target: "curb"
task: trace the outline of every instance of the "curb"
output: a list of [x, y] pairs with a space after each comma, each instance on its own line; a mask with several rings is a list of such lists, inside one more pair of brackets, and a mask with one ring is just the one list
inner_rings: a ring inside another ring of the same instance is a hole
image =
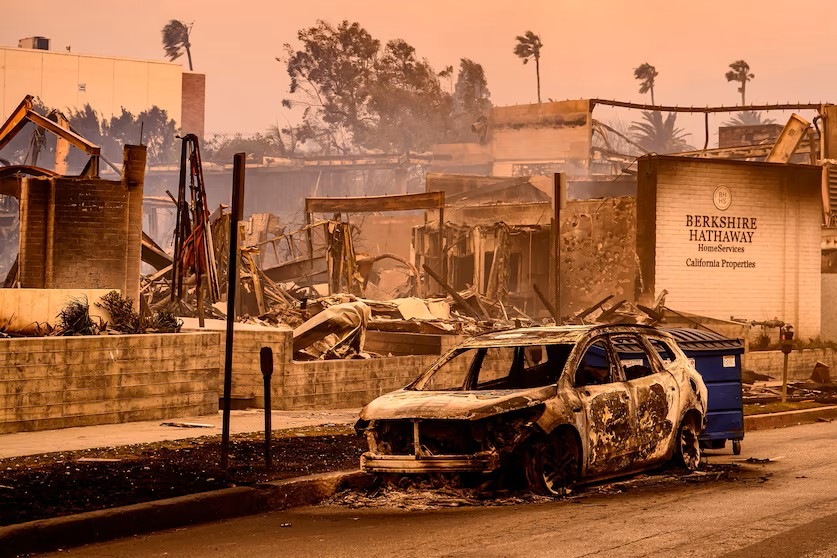
[[762, 414], [744, 416], [744, 427], [745, 431], [753, 431], [785, 427], [818, 422], [820, 419], [829, 420], [837, 419], [837, 406], [826, 406], [817, 408]]
[[236, 487], [54, 518], [37, 520], [8, 526], [0, 527], [0, 556], [12, 556], [37, 552], [46, 552], [194, 524], [203, 523], [317, 503], [346, 488], [357, 488], [370, 485], [372, 477], [359, 471], [339, 471], [269, 482], [251, 487]]

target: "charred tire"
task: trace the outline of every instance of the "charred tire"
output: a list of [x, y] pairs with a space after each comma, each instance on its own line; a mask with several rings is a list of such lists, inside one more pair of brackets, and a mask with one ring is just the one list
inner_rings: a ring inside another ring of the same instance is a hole
[[693, 471], [697, 470], [700, 464], [701, 454], [701, 449], [699, 441], [699, 429], [694, 419], [690, 417], [686, 417], [681, 424], [678, 430], [677, 441], [677, 446], [675, 452], [675, 457], [678, 464], [689, 471]]
[[531, 491], [536, 494], [556, 496], [564, 496], [577, 483], [579, 476], [580, 449], [576, 439], [570, 432], [563, 431], [544, 437], [533, 442], [528, 448], [525, 454], [524, 469], [527, 483]]

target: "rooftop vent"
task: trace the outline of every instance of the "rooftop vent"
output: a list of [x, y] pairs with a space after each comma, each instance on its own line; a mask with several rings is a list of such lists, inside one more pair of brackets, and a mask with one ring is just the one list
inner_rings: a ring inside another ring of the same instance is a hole
[[44, 50], [49, 50], [50, 39], [45, 37], [36, 36], [34, 37], [30, 37], [19, 40], [18, 48], [22, 48]]

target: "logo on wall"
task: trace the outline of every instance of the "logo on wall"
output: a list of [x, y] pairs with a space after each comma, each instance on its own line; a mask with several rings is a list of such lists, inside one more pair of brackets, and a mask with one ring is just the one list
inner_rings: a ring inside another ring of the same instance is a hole
[[[754, 216], [747, 217], [730, 215], [707, 215], [687, 214], [685, 220], [690, 242], [696, 242], [698, 252], [725, 254], [744, 254], [748, 245], [752, 245], [758, 228], [758, 218]], [[688, 257], [685, 262], [687, 267], [728, 268], [732, 270], [756, 268], [756, 262], [748, 259], [740, 260], [736, 259], [716, 258]], [[730, 208], [732, 204], [731, 190], [722, 184], [713, 191], [713, 204], [720, 212]]]
[[719, 186], [714, 190], [713, 197], [713, 203], [717, 209], [723, 211], [727, 209], [731, 206], [731, 192], [729, 188], [725, 186]]

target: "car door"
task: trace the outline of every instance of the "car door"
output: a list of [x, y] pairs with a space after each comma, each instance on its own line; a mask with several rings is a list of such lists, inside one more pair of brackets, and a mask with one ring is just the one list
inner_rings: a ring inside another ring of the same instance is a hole
[[602, 336], [590, 341], [581, 354], [573, 379], [573, 387], [580, 402], [580, 411], [584, 416], [584, 430], [582, 437], [586, 447], [586, 474], [591, 477], [627, 469], [630, 465], [636, 450], [635, 445], [636, 424], [631, 391], [624, 380], [621, 369], [606, 337]]
[[654, 463], [665, 459], [677, 426], [678, 410], [678, 384], [673, 375], [667, 371], [663, 362], [648, 346], [640, 334], [621, 334], [612, 336], [611, 340], [618, 360], [622, 368], [635, 405], [637, 429], [635, 463], [637, 467]]

